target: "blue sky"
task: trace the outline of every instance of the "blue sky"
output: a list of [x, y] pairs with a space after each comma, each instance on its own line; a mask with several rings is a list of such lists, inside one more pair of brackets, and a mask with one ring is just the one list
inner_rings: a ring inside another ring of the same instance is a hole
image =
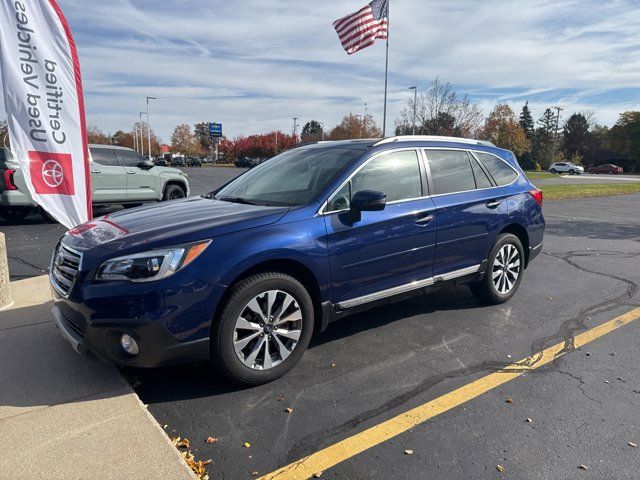
[[[100, 0], [58, 0], [76, 37], [83, 73], [88, 122], [106, 132], [130, 128], [145, 105], [145, 95], [160, 97], [152, 106], [151, 126], [167, 142], [175, 124], [203, 121], [222, 121], [226, 135], [267, 131], [275, 128], [290, 131], [294, 115], [302, 123], [314, 118], [332, 127], [346, 112], [363, 113], [365, 104], [381, 124], [384, 62], [384, 47], [381, 42], [352, 56], [345, 55], [332, 28], [332, 21], [360, 8], [367, 0], [327, 0], [320, 2], [273, 0], [196, 1]], [[599, 123], [612, 125], [621, 111], [640, 108], [640, 2], [633, 0], [594, 1], [391, 0], [390, 119], [393, 124], [410, 93], [406, 87], [417, 84], [422, 91], [435, 76], [452, 83], [459, 94], [467, 94], [488, 113], [496, 102], [508, 102], [517, 112], [527, 99], [536, 117], [547, 107], [560, 104], [567, 112], [592, 111]]]

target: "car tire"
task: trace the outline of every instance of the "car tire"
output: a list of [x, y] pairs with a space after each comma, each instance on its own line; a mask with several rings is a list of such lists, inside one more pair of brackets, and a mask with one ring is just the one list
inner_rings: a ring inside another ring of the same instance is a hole
[[[215, 369], [234, 382], [246, 386], [263, 384], [281, 377], [299, 361], [308, 345], [314, 328], [314, 311], [312, 299], [303, 285], [296, 279], [286, 274], [275, 272], [268, 272], [254, 275], [234, 285], [219, 315], [213, 320], [210, 345], [210, 361]], [[279, 320], [273, 313], [273, 308], [279, 316], [285, 313], [284, 318], [300, 319], [296, 321], [287, 321], [281, 324], [288, 327], [271, 328]], [[276, 333], [278, 329], [290, 336], [297, 336], [296, 340]], [[267, 311], [269, 307], [269, 299], [273, 292], [277, 292], [272, 298], [271, 311]], [[290, 298], [294, 299], [284, 311], [280, 311]], [[260, 308], [262, 317], [254, 314], [256, 308]], [[243, 347], [243, 341], [253, 336]], [[268, 361], [266, 353], [267, 348], [269, 352]], [[260, 319], [266, 318], [267, 324]]]
[[613, 175], [615, 173], [613, 171], [609, 171], [608, 173], [609, 175]]
[[186, 197], [186, 192], [181, 186], [173, 184], [169, 184], [171, 185], [166, 186], [164, 193], [163, 200], [165, 201], [181, 199]]
[[555, 174], [557, 173], [557, 170], [556, 169], [552, 169], [551, 168], [550, 173]]
[[31, 213], [31, 207], [21, 206], [16, 206], [14, 207], [0, 207], [0, 216], [11, 222], [15, 222], [23, 220]]
[[569, 174], [571, 175], [575, 175], [576, 173], [576, 171], [572, 169], [570, 171], [569, 169]]
[[[488, 257], [484, 276], [481, 281], [469, 285], [470, 291], [481, 303], [491, 305], [501, 304], [509, 300], [517, 291], [522, 279], [524, 268], [524, 250], [521, 242], [514, 234], [504, 233], [498, 236]], [[507, 270], [500, 264], [514, 265], [518, 262], [517, 275], [514, 276], [515, 266]]]
[[54, 217], [41, 207], [39, 207], [38, 210], [41, 217], [46, 223], [55, 224], [59, 222], [54, 218]]

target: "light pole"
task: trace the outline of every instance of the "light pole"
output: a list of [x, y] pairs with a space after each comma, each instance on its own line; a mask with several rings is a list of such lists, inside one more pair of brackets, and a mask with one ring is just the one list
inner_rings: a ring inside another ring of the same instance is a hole
[[295, 143], [299, 143], [297, 141], [297, 123], [298, 117], [293, 117], [293, 134]]
[[367, 124], [368, 106], [366, 101], [364, 104], [364, 112], [363, 123], [365, 134], [366, 135], [368, 136]]
[[415, 91], [414, 92], [413, 113], [413, 123], [412, 134], [415, 135], [416, 133], [416, 119], [417, 99], [417, 86], [412, 86], [407, 89]]
[[139, 142], [140, 146], [140, 152], [144, 157], [144, 132], [142, 120], [142, 116], [148, 114], [145, 112], [141, 111], [139, 115], [139, 122], [140, 138]]
[[147, 109], [146, 113], [147, 117], [147, 122], [148, 144], [148, 158], [150, 162], [152, 160], [151, 155], [151, 141], [150, 130], [151, 132], [150, 125], [149, 104], [149, 100], [157, 100], [157, 97], [153, 96], [147, 96], [146, 99], [146, 103]]
[[321, 126], [321, 141], [324, 141], [325, 136], [325, 132], [324, 130], [325, 126], [324, 122], [318, 122]]
[[362, 120], [362, 115], [357, 114], [353, 116], [355, 116], [357, 120], [358, 130], [358, 138], [360, 138], [362, 137], [361, 133], [362, 125], [361, 118]]

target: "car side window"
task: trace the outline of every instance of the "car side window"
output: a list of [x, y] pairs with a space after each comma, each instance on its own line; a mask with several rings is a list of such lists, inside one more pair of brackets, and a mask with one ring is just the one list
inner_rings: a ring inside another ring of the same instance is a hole
[[348, 210], [350, 207], [351, 190], [350, 189], [352, 183], [348, 182], [332, 196], [328, 203], [328, 211], [335, 211]]
[[136, 152], [127, 150], [118, 150], [118, 155], [123, 166], [130, 167], [135, 167], [141, 162], [147, 160]]
[[370, 162], [351, 179], [351, 189], [352, 195], [363, 190], [375, 190], [385, 193], [387, 202], [422, 197], [422, 186], [420, 169], [417, 152], [410, 150], [393, 152], [382, 155]]
[[482, 163], [498, 185], [502, 186], [507, 185], [514, 181], [518, 175], [514, 169], [509, 166], [503, 161], [496, 156], [480, 152], [476, 152], [476, 154]]
[[476, 188], [480, 189], [483, 188], [489, 188], [493, 186], [491, 182], [485, 172], [484, 172], [475, 158], [470, 158], [470, 160], [476, 184]]
[[107, 166], [120, 166], [113, 150], [109, 148], [91, 148], [90, 151], [92, 160], [96, 163], [100, 165]]
[[469, 157], [465, 151], [457, 150], [428, 150], [427, 154], [435, 195], [467, 191], [476, 189], [476, 184]]

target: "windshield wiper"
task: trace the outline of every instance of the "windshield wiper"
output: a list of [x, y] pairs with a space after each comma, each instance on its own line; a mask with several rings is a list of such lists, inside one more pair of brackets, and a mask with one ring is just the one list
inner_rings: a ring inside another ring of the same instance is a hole
[[228, 202], [244, 204], [251, 205], [260, 205], [259, 203], [252, 201], [242, 197], [232, 196], [224, 196], [222, 197], [214, 197], [216, 200]]

